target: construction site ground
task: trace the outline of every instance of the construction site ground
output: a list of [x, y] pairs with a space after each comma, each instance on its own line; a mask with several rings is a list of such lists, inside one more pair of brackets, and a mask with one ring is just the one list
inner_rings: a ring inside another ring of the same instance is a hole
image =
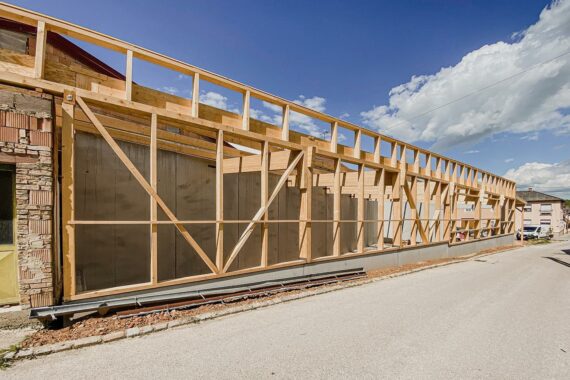
[[[258, 304], [260, 300], [272, 300], [294, 295], [313, 294], [304, 289], [296, 290], [288, 290], [265, 296], [252, 296], [248, 298], [227, 303], [203, 305], [198, 307], [186, 310], [178, 310], [160, 311], [141, 316], [120, 316], [112, 314], [106, 316], [88, 315], [73, 321], [71, 325], [60, 329], [49, 329], [41, 328], [37, 322], [28, 320], [27, 325], [22, 322], [22, 313], [28, 313], [24, 310], [18, 313], [17, 323], [13, 326], [22, 328], [4, 332], [7, 336], [11, 336], [10, 345], [5, 345], [1, 348], [6, 349], [18, 342], [18, 349], [24, 349], [37, 347], [89, 337], [104, 335], [133, 328], [137, 328], [180, 319], [184, 319], [206, 313], [217, 312], [232, 307], [250, 304]], [[472, 259], [477, 257], [520, 247], [520, 245], [514, 245], [487, 250], [462, 258], [450, 258], [426, 261], [398, 266], [384, 268], [368, 272], [365, 278], [345, 281], [340, 286], [336, 284], [323, 285], [319, 286], [323, 291], [366, 283], [373, 279], [378, 279], [457, 262]]]

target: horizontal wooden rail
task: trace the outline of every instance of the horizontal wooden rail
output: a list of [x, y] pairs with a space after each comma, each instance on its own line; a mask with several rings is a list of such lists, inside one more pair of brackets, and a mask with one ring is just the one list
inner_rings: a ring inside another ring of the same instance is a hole
[[[287, 116], [284, 120], [282, 139], [288, 140], [289, 134], [289, 112], [296, 112], [331, 124], [336, 131], [340, 127], [356, 132], [355, 147], [360, 148], [361, 135], [366, 135], [376, 140], [380, 147], [379, 141], [384, 141], [395, 146], [400, 146], [402, 150], [412, 150], [416, 156], [425, 155], [426, 159], [426, 166], [420, 169], [430, 174], [435, 161], [435, 176], [454, 181], [463, 186], [479, 187], [484, 184], [488, 191], [494, 192], [497, 186], [507, 186], [511, 196], [514, 197], [514, 182], [486, 171], [391, 137], [379, 134], [373, 131], [282, 98], [239, 82], [141, 47], [84, 27], [36, 12], [30, 11], [10, 4], [0, 3], [0, 16], [30, 25], [74, 38], [125, 54], [127, 58], [127, 73], [129, 77], [126, 86], [126, 100], [130, 99], [132, 76], [132, 58], [137, 58], [191, 76], [195, 79], [203, 80], [243, 94], [248, 103], [244, 113], [249, 115], [249, 98], [254, 97], [260, 100], [269, 102], [283, 108]], [[331, 152], [335, 152], [338, 142], [335, 138], [331, 143]], [[192, 116], [198, 116], [194, 109], [197, 99], [193, 99], [193, 107]], [[446, 170], [442, 173], [441, 162], [446, 162]], [[248, 122], [244, 119], [244, 130], [248, 129]], [[415, 171], [419, 171], [421, 165], [415, 164]], [[355, 149], [359, 157], [361, 149]], [[453, 166], [454, 171], [450, 173], [450, 166]], [[478, 176], [483, 176], [480, 183]], [[381, 157], [381, 151], [376, 156]]]

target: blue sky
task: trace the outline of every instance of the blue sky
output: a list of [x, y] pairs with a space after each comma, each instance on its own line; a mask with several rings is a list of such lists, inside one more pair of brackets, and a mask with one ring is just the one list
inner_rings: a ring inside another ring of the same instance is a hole
[[[553, 58], [570, 49], [570, 8], [568, 1], [562, 1], [545, 10], [552, 2], [539, 0], [451, 1], [260, 1], [84, 1], [29, 1], [17, 0], [16, 4], [82, 25], [168, 55], [328, 113], [435, 150], [502, 175], [506, 173], [524, 186], [530, 185], [570, 198], [570, 120], [569, 55], [543, 65], [543, 61]], [[135, 62], [135, 80], [142, 84], [158, 88], [170, 88], [185, 97], [192, 83], [171, 73]], [[409, 120], [417, 115], [532, 67], [531, 71], [420, 118]], [[204, 90], [221, 96], [208, 99], [221, 102], [228, 108], [239, 108], [239, 97], [211, 87]], [[123, 57], [96, 50], [97, 55], [123, 72]], [[258, 106], [267, 118], [272, 118], [271, 109]]]

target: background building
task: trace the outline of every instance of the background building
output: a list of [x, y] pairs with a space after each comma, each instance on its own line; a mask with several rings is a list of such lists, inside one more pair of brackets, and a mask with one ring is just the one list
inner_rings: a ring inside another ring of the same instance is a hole
[[[536, 191], [529, 187], [528, 191], [517, 191], [517, 196], [525, 200], [526, 204], [524, 208], [524, 225], [538, 225], [550, 227], [554, 234], [561, 234], [567, 232], [566, 223], [564, 219], [563, 207], [565, 200], [551, 195]], [[520, 228], [518, 224], [516, 228]]]

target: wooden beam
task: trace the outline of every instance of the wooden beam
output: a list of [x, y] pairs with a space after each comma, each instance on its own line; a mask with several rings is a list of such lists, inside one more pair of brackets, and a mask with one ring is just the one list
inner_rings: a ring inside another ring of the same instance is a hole
[[431, 227], [430, 229], [431, 217], [430, 203], [431, 201], [431, 183], [429, 179], [424, 179], [424, 184], [423, 205], [422, 209], [424, 216], [424, 218], [419, 214], [420, 220], [423, 219], [426, 221], [422, 223], [426, 224], [423, 228], [426, 233], [427, 240], [423, 242], [425, 244], [430, 242], [431, 238]]
[[374, 153], [373, 160], [375, 163], [380, 164], [381, 162], [381, 141], [382, 141], [381, 137], [378, 136], [374, 138]]
[[242, 129], [248, 131], [250, 130], [250, 91], [246, 90], [243, 95], [243, 101], [242, 122]]
[[[269, 186], [269, 145], [267, 141], [263, 144], [261, 156], [261, 197], [260, 204], [265, 210], [263, 217], [265, 221], [269, 220], [268, 206]], [[268, 267], [269, 231], [269, 226], [266, 222], [261, 225], [262, 240], [261, 253], [261, 267]]]
[[191, 116], [197, 118], [199, 117], [199, 99], [200, 95], [199, 91], [200, 87], [200, 75], [199, 73], [195, 73], [193, 77], [192, 97], [191, 100]]
[[341, 255], [341, 224], [339, 221], [341, 218], [341, 175], [342, 161], [338, 158], [335, 162], [334, 182], [333, 201], [333, 256], [337, 256], [337, 257]]
[[133, 51], [131, 50], [127, 50], [126, 59], [125, 92], [125, 96], [126, 100], [130, 101], [132, 100], [133, 78]]
[[408, 203], [410, 207], [410, 211], [412, 222], [410, 233], [410, 245], [417, 245], [417, 233], [419, 228], [422, 226], [418, 226], [419, 221], [420, 222], [418, 209], [417, 208], [416, 197], [417, 199], [417, 177], [411, 175], [410, 185], [406, 182], [404, 189], [406, 193]]
[[365, 228], [365, 223], [361, 221], [365, 219], [365, 208], [364, 187], [365, 165], [360, 165], [358, 169], [358, 183], [357, 206], [357, 219], [359, 220], [357, 223], [357, 250], [360, 254], [364, 252], [365, 244], [364, 238]]
[[313, 185], [312, 164], [314, 148], [313, 146], [308, 146], [300, 168], [300, 188], [301, 194], [300, 219], [305, 220], [299, 224], [299, 243], [300, 257], [308, 262], [312, 261], [312, 225], [310, 220], [312, 219], [312, 193]]
[[385, 198], [385, 169], [380, 169], [376, 171], [376, 178], [375, 185], [378, 189], [377, 208], [377, 247], [380, 251], [384, 249], [384, 224], [385, 204], [384, 206]]
[[291, 163], [287, 169], [282, 175], [275, 188], [264, 207], [263, 205], [254, 216], [240, 237], [221, 272], [225, 274], [229, 268], [254, 230], [255, 226], [261, 219], [278, 194], [281, 189], [285, 184], [289, 176], [304, 155], [302, 150]]
[[282, 139], [286, 141], [289, 141], [289, 125], [290, 113], [290, 109], [289, 105], [285, 105], [283, 108], [282, 117]]
[[69, 300], [76, 292], [75, 261], [75, 226], [69, 223], [74, 222], [74, 159], [74, 117], [75, 101], [74, 94], [67, 92], [64, 96], [64, 101], [62, 105], [62, 212], [62, 218], [63, 240], [62, 244], [63, 252], [63, 296], [65, 300]]
[[[76, 100], [79, 105], [117, 156], [127, 168], [147, 193], [155, 199], [158, 205], [172, 221], [179, 221], [176, 217], [159, 196], [122, 150], [104, 127], [96, 117], [88, 106], [81, 97], [77, 96]], [[194, 249], [214, 274], [219, 270], [199, 245], [188, 232], [182, 224], [174, 224], [185, 239]]]
[[[429, 241], [427, 235], [425, 231], [421, 225], [421, 221], [418, 216], [416, 199], [415, 195], [413, 191], [414, 187], [417, 189], [417, 185], [413, 183], [417, 181], [416, 177], [412, 177], [413, 181], [412, 182], [412, 187], [411, 189], [406, 180], [403, 187], [409, 204], [412, 211], [412, 218], [415, 219], [415, 224], [420, 234], [423, 243], [428, 243]], [[413, 241], [415, 245], [415, 236], [413, 236]]]
[[331, 122], [331, 131], [330, 150], [331, 152], [336, 153], [338, 152], [338, 124], [337, 122], [333, 122], [332, 124]]
[[[157, 183], [157, 140], [158, 118], [156, 114], [151, 114], [151, 127], [150, 150], [150, 185], [155, 192], [158, 192]], [[150, 272], [151, 274], [151, 283], [155, 284], [158, 283], [158, 224], [151, 224], [150, 230], [151, 265]], [[156, 222], [158, 218], [158, 209], [156, 200], [151, 196], [149, 194], [150, 202], [150, 222]]]
[[38, 21], [37, 26], [35, 53], [34, 74], [34, 78], [38, 78], [40, 79], [44, 77], [45, 65], [46, 40], [47, 34], [46, 25], [44, 21]]
[[361, 157], [361, 150], [362, 136], [362, 132], [361, 130], [357, 130], [355, 133], [355, 138], [353, 154], [354, 154], [354, 157], [360, 159]]
[[394, 231], [393, 236], [393, 242], [394, 246], [399, 247], [402, 245], [402, 233], [403, 229], [402, 214], [402, 209], [401, 205], [402, 201], [401, 190], [401, 182], [400, 178], [401, 174], [399, 171], [396, 175], [393, 175], [392, 188], [392, 218], [395, 223]]
[[224, 219], [224, 204], [223, 200], [224, 196], [224, 182], [223, 184], [224, 176], [224, 131], [219, 130], [217, 135], [216, 164], [216, 220], [219, 222], [216, 222], [216, 268], [223, 268], [224, 262], [224, 223], [222, 222]]

